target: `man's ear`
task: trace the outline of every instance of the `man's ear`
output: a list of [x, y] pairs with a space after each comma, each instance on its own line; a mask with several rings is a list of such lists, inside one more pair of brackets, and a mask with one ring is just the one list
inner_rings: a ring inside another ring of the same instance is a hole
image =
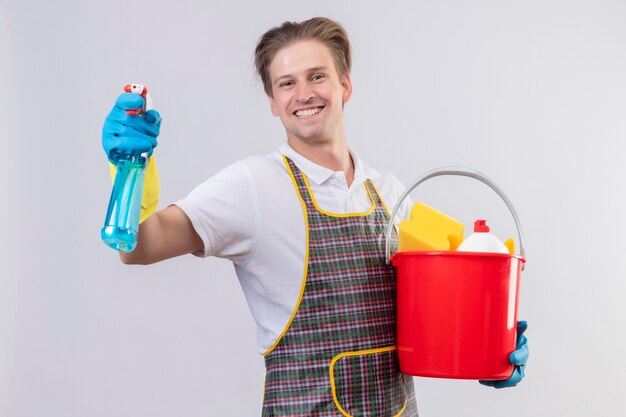
[[269, 95], [267, 96], [269, 101], [270, 107], [272, 114], [274, 117], [278, 117], [279, 115], [278, 108], [274, 99], [272, 96]]
[[346, 73], [343, 78], [341, 82], [341, 85], [343, 89], [342, 100], [343, 98], [343, 103], [345, 103], [349, 101], [351, 97], [352, 91], [352, 85], [350, 75], [349, 73]]

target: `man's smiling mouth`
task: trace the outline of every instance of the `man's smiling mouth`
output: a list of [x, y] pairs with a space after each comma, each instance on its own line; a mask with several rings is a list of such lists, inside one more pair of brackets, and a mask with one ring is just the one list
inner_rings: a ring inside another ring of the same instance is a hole
[[311, 109], [298, 110], [293, 113], [296, 116], [300, 118], [304, 118], [312, 116], [319, 113], [325, 107], [323, 106], [319, 106], [321, 107], [309, 108]]

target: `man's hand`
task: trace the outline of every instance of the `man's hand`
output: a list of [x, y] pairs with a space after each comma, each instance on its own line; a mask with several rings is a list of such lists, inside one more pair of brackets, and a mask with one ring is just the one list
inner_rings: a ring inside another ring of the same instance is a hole
[[527, 343], [527, 338], [523, 334], [527, 327], [527, 321], [518, 321], [517, 326], [517, 331], [516, 350], [509, 355], [509, 360], [514, 366], [515, 364], [513, 374], [508, 379], [495, 381], [487, 380], [478, 381], [483, 385], [490, 386], [496, 388], [503, 388], [516, 386], [523, 378], [525, 374], [525, 368], [529, 353]]
[[145, 101], [139, 94], [123, 93], [117, 99], [115, 105], [105, 120], [102, 132], [102, 144], [109, 160], [112, 164], [116, 164], [120, 156], [126, 154], [136, 154], [147, 153], [150, 157], [157, 144], [157, 138], [160, 132], [161, 116], [156, 110], [148, 110], [142, 115], [129, 115], [124, 111], [141, 108]]
[[157, 145], [157, 138], [160, 132], [161, 116], [156, 110], [149, 110], [141, 115], [126, 114], [127, 110], [143, 109], [144, 103], [144, 98], [137, 94], [131, 93], [123, 93], [117, 99], [115, 105], [105, 120], [102, 132], [102, 144], [110, 163], [109, 165], [112, 181], [114, 181], [117, 171], [117, 164], [121, 155], [136, 155], [145, 153], [149, 156], [146, 167], [144, 186], [140, 216], [140, 223], [142, 223], [157, 210], [160, 191], [156, 162], [152, 156], [153, 150]]

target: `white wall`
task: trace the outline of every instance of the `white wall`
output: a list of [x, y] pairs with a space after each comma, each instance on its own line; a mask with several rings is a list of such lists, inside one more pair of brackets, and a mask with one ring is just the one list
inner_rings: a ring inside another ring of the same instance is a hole
[[[0, 417], [257, 416], [264, 368], [255, 346], [255, 327], [230, 264], [216, 259], [202, 260], [187, 256], [147, 267], [124, 267], [98, 237], [111, 187], [100, 142], [100, 126], [125, 82], [147, 83], [164, 118], [158, 153], [163, 206], [185, 195], [191, 188], [233, 160], [272, 151], [285, 137], [279, 122], [272, 118], [252, 66], [252, 51], [260, 34], [283, 21], [325, 15], [341, 21], [349, 32], [354, 46], [353, 99], [345, 108], [349, 141], [370, 164], [391, 170], [407, 185], [428, 169], [457, 163], [483, 171], [504, 189], [514, 203], [524, 226], [528, 263], [522, 277], [520, 316], [528, 320], [531, 355], [524, 382], [512, 390], [492, 390], [475, 382], [415, 378], [422, 416], [490, 416], [621, 415], [621, 395], [626, 383], [625, 291], [624, 159], [626, 127], [626, 6], [623, 1], [426, 1], [400, 2], [318, 1], [314, 2], [70, 1], [0, 0], [0, 179], [2, 234], [0, 245]], [[484, 187], [465, 178], [435, 179], [411, 195], [467, 221], [485, 215], [504, 237], [514, 236], [513, 222], [500, 201]]]

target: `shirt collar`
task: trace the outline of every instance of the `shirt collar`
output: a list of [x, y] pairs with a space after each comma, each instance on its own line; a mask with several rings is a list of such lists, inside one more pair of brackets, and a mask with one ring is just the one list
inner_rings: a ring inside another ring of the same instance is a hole
[[[279, 148], [279, 152], [286, 156], [294, 162], [302, 172], [304, 172], [308, 179], [318, 184], [322, 184], [335, 174], [336, 171], [331, 170], [315, 163], [310, 160], [296, 151], [285, 141]], [[355, 168], [353, 185], [363, 183], [367, 178], [376, 180], [380, 175], [376, 170], [368, 166], [361, 160], [356, 152], [352, 148], [348, 148], [350, 154], [352, 158]]]

